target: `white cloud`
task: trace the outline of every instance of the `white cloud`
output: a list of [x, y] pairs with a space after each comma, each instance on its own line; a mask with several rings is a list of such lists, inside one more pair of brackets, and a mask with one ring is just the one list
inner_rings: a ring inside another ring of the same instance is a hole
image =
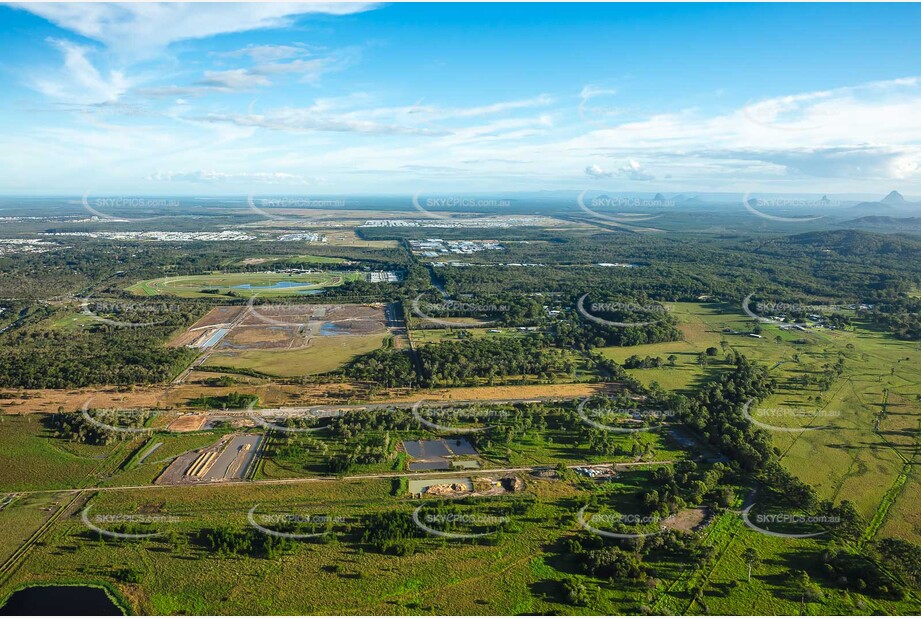
[[[734, 175], [737, 182], [753, 182], [745, 176], [762, 180], [795, 179], [921, 179], [921, 113], [921, 79], [911, 78], [874, 82], [851, 87], [803, 93], [754, 101], [728, 112], [708, 113], [700, 109], [681, 109], [597, 128], [595, 123], [586, 122], [587, 132], [559, 145], [560, 149], [595, 157], [656, 159], [656, 169], [666, 170], [679, 179], [697, 180], [704, 177], [722, 182]], [[630, 165], [619, 170], [626, 177], [641, 181], [651, 179], [642, 169]]]
[[144, 96], [162, 97], [183, 96], [198, 96], [210, 93], [250, 91], [262, 87], [273, 86], [270, 76], [297, 75], [302, 82], [315, 82], [324, 74], [343, 69], [355, 62], [360, 52], [354, 47], [335, 52], [328, 56], [305, 59], [297, 59], [287, 62], [272, 62], [260, 64], [251, 67], [222, 70], [206, 70], [202, 78], [190, 85], [182, 86], [173, 85], [142, 89], [138, 93]]
[[517, 139], [544, 134], [553, 122], [548, 115], [519, 118], [500, 118], [476, 125], [446, 126], [448, 120], [463, 120], [546, 104], [550, 99], [544, 95], [530, 99], [503, 102], [468, 108], [410, 107], [368, 107], [371, 98], [360, 93], [346, 97], [316, 99], [309, 107], [274, 109], [263, 114], [247, 113], [215, 113], [198, 116], [191, 119], [199, 122], [224, 123], [296, 133], [307, 131], [385, 135], [445, 136], [449, 140], [445, 146], [461, 143], [486, 140]]
[[[170, 44], [178, 41], [206, 38], [215, 35], [289, 26], [297, 16], [308, 14], [342, 15], [369, 10], [376, 5], [365, 3], [151, 3], [14, 3], [15, 7], [34, 13], [62, 28], [103, 44], [101, 51], [110, 66], [119, 67], [104, 78], [87, 57], [91, 48], [71, 41], [50, 38], [51, 43], [63, 52], [65, 61], [64, 68], [51, 78], [46, 68], [30, 80], [34, 87], [47, 96], [83, 103], [92, 103], [118, 100], [137, 79], [126, 78], [127, 70], [138, 63], [159, 57]], [[250, 89], [271, 84], [268, 74], [297, 73], [306, 81], [314, 81], [325, 72], [340, 68], [351, 58], [320, 58], [277, 63], [295, 53], [308, 53], [307, 47], [266, 45], [242, 49], [254, 59], [268, 60], [265, 66], [207, 74], [198, 85], [161, 87], [140, 92], [149, 95], [196, 95], [214, 91], [223, 92]]]
[[38, 15], [58, 26], [104, 44], [124, 60], [133, 62], [155, 56], [161, 50], [178, 41], [210, 37], [214, 35], [288, 26], [298, 15], [313, 14], [345, 15], [369, 10], [377, 5], [369, 3], [320, 2], [316, 3], [255, 2], [251, 3], [152, 3], [20, 3], [13, 5]]
[[188, 172], [159, 171], [147, 177], [147, 180], [173, 182], [187, 182], [212, 184], [219, 183], [254, 182], [264, 184], [309, 184], [311, 180], [301, 175], [279, 172], [232, 173], [202, 170], [196, 170]]
[[127, 90], [130, 84], [124, 74], [118, 71], [111, 71], [107, 77], [103, 76], [87, 57], [92, 50], [88, 47], [78, 45], [66, 40], [48, 39], [49, 43], [61, 51], [64, 58], [64, 69], [53, 77], [44, 76], [33, 80], [34, 87], [47, 96], [83, 104], [114, 102]]
[[225, 57], [235, 58], [247, 56], [257, 63], [273, 62], [311, 54], [311, 48], [303, 44], [287, 45], [255, 45], [251, 44], [243, 48], [218, 55]]
[[402, 124], [383, 123], [344, 115], [323, 115], [314, 108], [286, 108], [273, 111], [267, 114], [223, 114], [215, 113], [190, 119], [206, 123], [228, 123], [243, 127], [254, 127], [289, 132], [319, 131], [323, 132], [404, 135], [435, 135], [440, 133], [429, 129]]
[[646, 181], [655, 180], [654, 176], [642, 171], [642, 167], [637, 161], [631, 160], [616, 172], [613, 170], [606, 170], [596, 164], [589, 165], [584, 170], [587, 175], [597, 179], [614, 177], [615, 175], [624, 177], [630, 180], [637, 181]]
[[547, 106], [553, 102], [553, 98], [545, 94], [539, 96], [527, 99], [507, 101], [503, 101], [487, 105], [467, 108], [450, 108], [444, 109], [432, 108], [431, 110], [434, 115], [444, 118], [463, 118], [497, 114], [508, 111], [536, 107]]
[[594, 178], [608, 178], [613, 176], [613, 172], [605, 170], [596, 164], [592, 164], [585, 168], [585, 173], [590, 176]]
[[248, 90], [260, 86], [267, 86], [271, 84], [270, 80], [263, 75], [255, 74], [244, 69], [234, 69], [223, 71], [205, 71], [203, 78], [198, 83], [199, 85], [216, 89], [229, 91]]

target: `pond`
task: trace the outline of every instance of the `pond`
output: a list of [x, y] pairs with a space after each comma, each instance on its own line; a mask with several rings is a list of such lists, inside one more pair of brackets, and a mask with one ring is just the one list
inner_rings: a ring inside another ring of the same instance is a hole
[[266, 285], [260, 286], [247, 283], [234, 286], [234, 289], [263, 290], [271, 290], [298, 287], [302, 287], [316, 284], [315, 282], [305, 281], [280, 281], [271, 285]]
[[34, 615], [53, 616], [89, 616], [93, 615], [112, 616], [121, 616], [125, 613], [113, 602], [102, 588], [87, 586], [35, 586], [16, 591], [0, 609], [0, 615], [21, 615], [30, 616]]

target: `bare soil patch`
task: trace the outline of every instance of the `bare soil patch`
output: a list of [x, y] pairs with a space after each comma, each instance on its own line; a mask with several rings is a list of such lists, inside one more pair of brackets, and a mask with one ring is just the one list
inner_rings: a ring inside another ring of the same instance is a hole
[[179, 432], [188, 432], [197, 431], [201, 429], [207, 420], [207, 415], [193, 415], [184, 415], [177, 418], [170, 423], [168, 427], [169, 430]]
[[708, 509], [704, 507], [699, 507], [681, 510], [672, 517], [667, 519], [663, 524], [665, 528], [686, 532], [690, 532], [698, 528], [705, 523], [708, 517], [709, 513]]

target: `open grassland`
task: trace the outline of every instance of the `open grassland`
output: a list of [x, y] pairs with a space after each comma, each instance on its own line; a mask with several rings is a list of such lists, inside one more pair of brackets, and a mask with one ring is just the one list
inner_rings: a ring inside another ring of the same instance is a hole
[[253, 295], [266, 296], [282, 296], [298, 294], [340, 285], [345, 281], [357, 280], [363, 278], [363, 274], [356, 272], [336, 272], [331, 271], [310, 273], [222, 273], [169, 277], [141, 281], [127, 288], [128, 292], [142, 296], [172, 295], [187, 298], [213, 298], [217, 296], [231, 296], [248, 297]]
[[[4, 530], [0, 537], [0, 565], [12, 555], [52, 514], [52, 509], [62, 502], [64, 498], [58, 494], [43, 494], [18, 496], [0, 510], [0, 529]], [[0, 504], [6, 503], [7, 499], [5, 495], [0, 494]]]
[[[415, 344], [420, 345], [458, 341], [465, 339], [478, 339], [500, 337], [520, 337], [525, 336], [529, 333], [513, 328], [489, 327], [487, 328], [413, 328], [412, 337]], [[449, 320], [463, 323], [465, 319], [459, 318], [449, 318]]]
[[[566, 482], [529, 479], [525, 492], [539, 501], [511, 518], [507, 532], [488, 541], [445, 540], [416, 533], [413, 552], [403, 556], [385, 555], [360, 542], [364, 516], [391, 510], [408, 519], [419, 502], [398, 494], [390, 480], [330, 481], [290, 487], [232, 485], [98, 493], [89, 503], [95, 516], [147, 513], [161, 517], [162, 536], [141, 540], [102, 539], [85, 528], [78, 514], [60, 519], [17, 571], [0, 588], [0, 597], [20, 585], [66, 581], [112, 585], [133, 604], [134, 612], [150, 614], [393, 614], [397, 615], [636, 614], [647, 608], [666, 613], [800, 613], [789, 583], [792, 570], [806, 566], [817, 540], [775, 540], [744, 528], [736, 513], [724, 513], [700, 533], [705, 544], [713, 547], [714, 559], [701, 564], [683, 563], [662, 555], [647, 560], [650, 580], [608, 582], [583, 575], [563, 546], [567, 538], [586, 538], [573, 515], [592, 488]], [[258, 513], [325, 516], [339, 519], [331, 534], [318, 540], [299, 541], [275, 558], [223, 555], [206, 550], [199, 540], [203, 531], [223, 526], [242, 531], [248, 529], [247, 514], [255, 507]], [[854, 591], [849, 595], [825, 589], [822, 601], [807, 604], [808, 613], [918, 613], [917, 604], [910, 600], [900, 603], [870, 599]], [[561, 582], [572, 577], [584, 583], [593, 593], [585, 606], [567, 603]], [[607, 487], [604, 493], [632, 500], [644, 477], [640, 474]], [[742, 552], [747, 545], [756, 546], [765, 563], [755, 569], [749, 584]], [[125, 569], [137, 575], [142, 584], [123, 583], [117, 574]], [[477, 504], [496, 507], [508, 497], [481, 498]], [[702, 587], [705, 607], [693, 599], [696, 587]]]
[[[899, 603], [871, 598], [836, 588], [823, 587], [821, 600], [808, 601], [790, 580], [791, 568], [815, 573], [820, 567], [816, 556], [822, 549], [821, 541], [810, 539], [786, 539], [764, 535], [745, 527], [736, 514], [725, 514], [725, 526], [715, 531], [714, 545], [720, 549], [715, 565], [697, 576], [697, 583], [703, 587], [702, 601], [691, 603], [686, 609], [687, 613], [695, 614], [708, 613], [712, 615], [730, 614], [771, 615], [884, 615], [916, 611], [917, 602], [907, 601]], [[747, 580], [748, 564], [743, 556], [747, 548], [755, 549], [760, 561], [752, 570], [751, 582]]]
[[264, 350], [220, 351], [211, 355], [207, 362], [208, 366], [230, 367], [253, 370], [279, 377], [294, 377], [329, 372], [337, 369], [356, 356], [367, 353], [381, 347], [389, 335], [385, 334], [334, 336], [314, 336], [306, 347], [290, 350]]
[[[604, 354], [620, 362], [630, 356], [677, 356], [676, 366], [630, 370], [631, 374], [648, 384], [655, 381], [667, 389], [695, 388], [722, 369], [724, 351], [734, 350], [769, 367], [779, 386], [773, 396], [750, 410], [754, 419], [781, 429], [768, 429], [782, 453], [785, 467], [815, 488], [823, 499], [852, 500], [868, 521], [879, 515], [883, 533], [899, 530], [904, 538], [921, 542], [921, 525], [912, 513], [917, 497], [914, 483], [897, 484], [907, 464], [917, 464], [917, 437], [921, 419], [921, 354], [918, 343], [897, 340], [859, 319], [850, 330], [785, 331], [773, 324], [762, 324], [762, 339], [747, 336], [754, 324], [739, 308], [715, 304], [675, 303], [673, 313], [679, 320], [683, 341], [601, 350]], [[843, 372], [823, 391], [815, 382], [841, 358], [845, 359]], [[697, 355], [710, 346], [721, 350], [705, 368], [697, 364]]]
[[[780, 385], [775, 395], [761, 405], [767, 409], [797, 410], [802, 415], [770, 419], [772, 425], [810, 428], [803, 432], [772, 431], [776, 444], [783, 452], [782, 462], [793, 472], [816, 488], [821, 497], [853, 501], [866, 519], [882, 518], [880, 523], [890, 522], [890, 529], [902, 529], [909, 540], [921, 541], [921, 528], [907, 521], [897, 521], [909, 513], [899, 503], [907, 498], [899, 479], [905, 468], [918, 463], [917, 434], [921, 418], [921, 352], [914, 343], [898, 341], [858, 324], [856, 331], [811, 334], [809, 344], [784, 343], [786, 361], [773, 370]], [[839, 357], [844, 359], [844, 370], [824, 393], [816, 385], [804, 386], [797, 382], [804, 375], [818, 375], [825, 365], [835, 364]], [[890, 503], [901, 506], [893, 510]]]
[[78, 312], [65, 314], [64, 316], [45, 322], [47, 329], [65, 331], [76, 331], [91, 326], [101, 324], [96, 318]]
[[332, 246], [351, 247], [369, 248], [374, 249], [391, 249], [400, 247], [400, 242], [396, 240], [366, 240], [357, 235], [354, 230], [336, 228], [318, 230], [318, 232], [326, 236], [328, 245]]
[[921, 537], [921, 497], [921, 473], [917, 466], [913, 466], [905, 481], [896, 499], [893, 503], [879, 531], [879, 536], [883, 538], [890, 537], [914, 539]]
[[[678, 328], [683, 335], [680, 341], [621, 347], [615, 346], [596, 349], [599, 353], [620, 363], [632, 355], [668, 358], [671, 354], [677, 357], [674, 366], [631, 370], [631, 374], [646, 384], [657, 382], [665, 389], [691, 392], [709, 378], [719, 373], [723, 354], [722, 349], [719, 357], [711, 359], [711, 366], [703, 368], [697, 363], [697, 355], [710, 347], [721, 349], [721, 341], [729, 335], [723, 335], [724, 322], [733, 324], [733, 331], [745, 328], [743, 319], [727, 319], [718, 305], [691, 303], [670, 303], [671, 312], [679, 321]], [[733, 343], [743, 335], [733, 335]]]
[[[323, 513], [355, 522], [365, 514], [396, 508], [409, 518], [413, 505], [406, 500], [391, 497], [391, 482], [318, 483], [305, 498], [304, 488], [203, 488], [158, 491], [155, 497], [141, 493], [100, 494], [92, 503], [93, 511], [104, 514], [136, 512], [156, 504], [157, 512], [178, 519], [178, 523], [170, 524], [179, 541], [153, 539], [141, 542], [99, 541], [85, 529], [77, 516], [65, 519], [32, 555], [7, 586], [71, 578], [78, 572], [85, 580], [118, 584], [141, 613], [165, 614], [184, 613], [345, 614], [482, 613], [538, 613], [563, 606], [533, 598], [530, 587], [542, 581], [530, 567], [543, 544], [560, 535], [553, 506], [535, 514], [525, 530], [503, 540], [499, 546], [445, 542], [434, 539], [422, 542], [425, 550], [405, 557], [385, 556], [372, 551], [360, 551], [353, 541], [299, 542], [294, 550], [277, 559], [219, 557], [198, 546], [193, 539], [202, 529], [226, 525], [245, 530], [248, 510], [259, 503], [260, 509]], [[115, 565], [143, 573], [143, 586], [117, 583], [114, 578]]]
[[93, 446], [57, 438], [44, 425], [45, 415], [14, 415], [2, 414], [0, 421], [0, 489], [8, 491], [80, 487], [90, 480], [118, 465], [128, 453], [128, 445], [119, 443], [102, 446]]
[[[151, 484], [176, 457], [189, 451], [199, 449], [215, 443], [224, 432], [214, 431], [203, 431], [191, 433], [156, 433], [145, 441], [134, 442], [135, 449], [133, 455], [123, 466], [117, 474], [106, 480], [103, 484], [113, 486], [127, 486]], [[155, 450], [149, 451], [153, 446], [159, 444]]]

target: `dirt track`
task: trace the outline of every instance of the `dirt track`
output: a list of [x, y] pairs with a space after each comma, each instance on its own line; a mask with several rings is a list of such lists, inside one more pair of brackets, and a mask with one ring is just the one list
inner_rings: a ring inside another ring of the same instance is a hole
[[[0, 410], [6, 413], [21, 414], [40, 412], [55, 413], [61, 408], [65, 411], [78, 411], [89, 400], [92, 408], [139, 408], [182, 409], [189, 400], [203, 395], [218, 396], [234, 392], [259, 395], [261, 407], [278, 407], [327, 405], [346, 400], [348, 393], [360, 394], [356, 386], [347, 384], [311, 385], [304, 386], [271, 384], [255, 385], [238, 384], [230, 387], [207, 387], [196, 384], [186, 383], [169, 386], [143, 387], [122, 390], [112, 387], [96, 389], [56, 390], [49, 389], [39, 390], [5, 389], [2, 394], [12, 396], [0, 398]], [[405, 390], [389, 396], [383, 396], [371, 403], [413, 403], [421, 399], [429, 401], [451, 401], [514, 400], [544, 398], [577, 398], [616, 388], [613, 384], [560, 384], [546, 385], [471, 387], [409, 392]], [[192, 374], [192, 378], [216, 375], [215, 374]]]

